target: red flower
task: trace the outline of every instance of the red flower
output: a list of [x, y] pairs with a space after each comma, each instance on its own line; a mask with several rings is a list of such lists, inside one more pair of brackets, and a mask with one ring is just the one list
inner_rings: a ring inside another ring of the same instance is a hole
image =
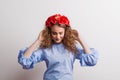
[[46, 20], [46, 24], [45, 22], [46, 27], [50, 27], [51, 29], [52, 25], [53, 25], [57, 23], [62, 24], [66, 24], [64, 25], [70, 26], [70, 23], [67, 17], [63, 15], [63, 16], [59, 14], [54, 14], [56, 15], [53, 15], [47, 18], [49, 19]]

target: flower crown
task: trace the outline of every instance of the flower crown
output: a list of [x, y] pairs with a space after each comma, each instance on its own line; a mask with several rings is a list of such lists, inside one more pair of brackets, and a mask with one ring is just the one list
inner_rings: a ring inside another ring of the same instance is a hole
[[64, 24], [69, 27], [70, 25], [70, 23], [67, 17], [63, 15], [58, 14], [54, 14], [56, 15], [53, 15], [49, 17], [48, 18], [45, 23], [46, 27], [47, 27], [51, 28], [52, 26], [53, 25], [57, 23], [60, 24]]

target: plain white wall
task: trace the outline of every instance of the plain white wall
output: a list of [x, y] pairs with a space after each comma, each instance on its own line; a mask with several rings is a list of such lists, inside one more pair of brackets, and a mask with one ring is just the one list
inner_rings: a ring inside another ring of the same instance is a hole
[[20, 49], [30, 45], [37, 37], [39, 33], [44, 26], [44, 23], [47, 17], [51, 15], [56, 13], [60, 13], [65, 15], [68, 16], [71, 22], [71, 26], [79, 30], [82, 36], [89, 46], [97, 49], [99, 53], [99, 58], [98, 63], [96, 66], [92, 67], [81, 67], [77, 59], [74, 65], [74, 80], [120, 80], [120, 74], [119, 76], [120, 70], [119, 71], [120, 65], [120, 50], [119, 52], [120, 44], [120, 29], [119, 31], [120, 23], [120, 4], [119, 6], [120, 1], [118, 0], [0, 0], [0, 80], [42, 80], [44, 71], [45, 71], [46, 67], [44, 62], [38, 63], [33, 70], [23, 70], [20, 64], [18, 64], [17, 59], [18, 54], [19, 50]]

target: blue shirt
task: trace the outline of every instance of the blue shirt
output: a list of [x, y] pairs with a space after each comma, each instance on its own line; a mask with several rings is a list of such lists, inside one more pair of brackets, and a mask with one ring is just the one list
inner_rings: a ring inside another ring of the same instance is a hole
[[24, 55], [24, 54], [27, 49], [27, 48], [20, 50], [18, 57], [18, 62], [22, 65], [24, 69], [29, 69], [33, 68], [36, 63], [43, 61], [45, 61], [47, 66], [47, 69], [44, 74], [44, 80], [73, 80], [73, 64], [75, 60], [75, 59], [79, 59], [81, 66], [93, 66], [97, 63], [98, 55], [97, 51], [93, 48], [89, 48], [93, 51], [92, 52], [91, 54], [86, 54], [83, 49], [81, 49], [80, 45], [76, 44], [76, 48], [78, 49], [79, 53], [77, 54], [75, 54], [71, 52], [64, 48], [64, 46], [61, 42], [61, 44], [54, 44], [52, 47], [52, 48], [39, 49], [35, 50], [29, 58], [26, 58]]

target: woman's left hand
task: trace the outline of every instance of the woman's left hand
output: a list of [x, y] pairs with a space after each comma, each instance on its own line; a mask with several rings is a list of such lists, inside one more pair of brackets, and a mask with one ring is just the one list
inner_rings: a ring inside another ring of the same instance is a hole
[[74, 38], [78, 41], [79, 41], [79, 34], [77, 30], [73, 29], [72, 32]]

